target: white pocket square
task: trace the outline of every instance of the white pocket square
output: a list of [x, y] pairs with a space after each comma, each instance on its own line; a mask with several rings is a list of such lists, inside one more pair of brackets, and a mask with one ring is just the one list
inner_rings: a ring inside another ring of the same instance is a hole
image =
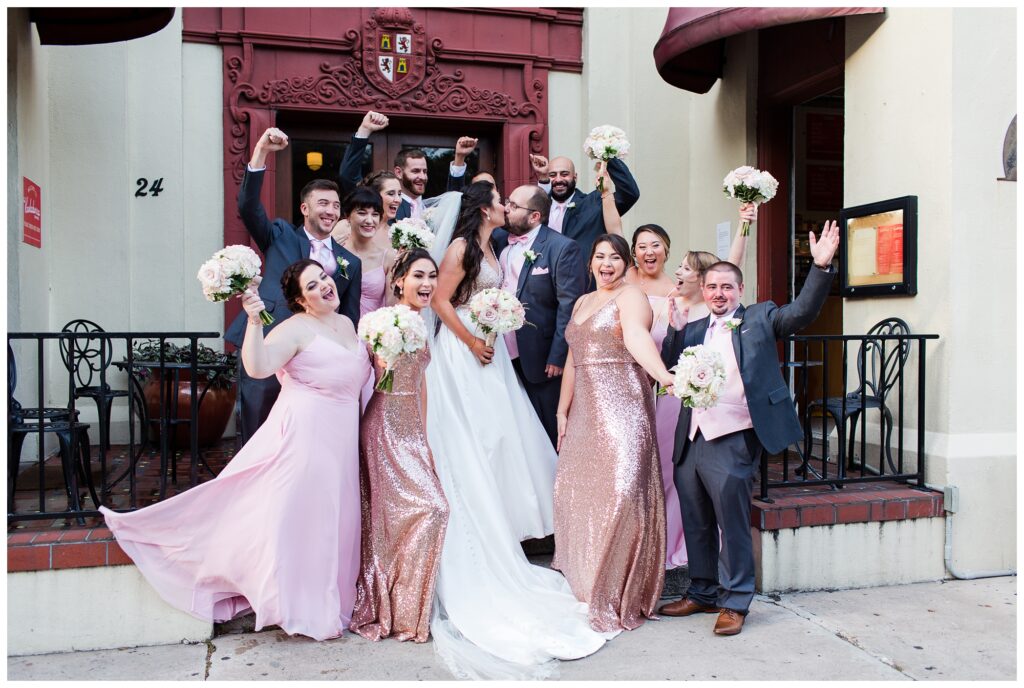
[[549, 274], [550, 271], [549, 268], [543, 267], [535, 267], [530, 274], [535, 275], [542, 275]]
[[741, 334], [745, 333], [749, 331], [749, 329], [743, 329], [742, 331], [741, 329]]

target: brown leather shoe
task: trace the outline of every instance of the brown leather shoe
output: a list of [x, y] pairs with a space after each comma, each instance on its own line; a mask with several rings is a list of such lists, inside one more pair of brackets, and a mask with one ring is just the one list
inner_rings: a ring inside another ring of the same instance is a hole
[[745, 620], [745, 616], [734, 610], [723, 608], [720, 612], [714, 628], [714, 633], [718, 635], [735, 635], [740, 633]]
[[701, 604], [689, 598], [685, 597], [677, 601], [669, 603], [663, 606], [658, 610], [658, 614], [681, 617], [691, 615], [697, 613], [713, 613], [719, 610], [715, 607]]

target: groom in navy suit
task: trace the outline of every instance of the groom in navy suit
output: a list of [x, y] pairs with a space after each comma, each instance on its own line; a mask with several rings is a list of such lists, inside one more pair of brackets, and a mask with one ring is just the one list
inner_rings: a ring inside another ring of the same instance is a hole
[[673, 462], [692, 581], [686, 597], [663, 606], [658, 613], [669, 616], [687, 616], [698, 613], [719, 613], [713, 633], [731, 636], [740, 633], [755, 590], [755, 568], [750, 522], [753, 477], [763, 452], [777, 454], [803, 437], [790, 392], [780, 370], [776, 340], [794, 334], [814, 321], [827, 298], [834, 273], [831, 263], [840, 242], [836, 222], [827, 223], [818, 242], [810, 232], [811, 252], [814, 264], [800, 293], [792, 303], [780, 307], [768, 300], [745, 308], [738, 302], [743, 293], [743, 275], [737, 266], [723, 261], [709, 267], [702, 279], [702, 295], [711, 312], [708, 317], [687, 323], [680, 333], [671, 328], [662, 345], [662, 359], [667, 367], [675, 366], [684, 348], [702, 345], [721, 354], [727, 378], [717, 404], [707, 410], [682, 407], [676, 428]]
[[580, 248], [576, 242], [564, 237], [545, 225], [551, 202], [546, 192], [536, 185], [517, 187], [505, 201], [507, 231], [495, 230], [494, 239], [504, 275], [503, 289], [513, 294], [525, 305], [527, 325], [504, 336], [514, 368], [552, 444], [556, 446], [557, 430], [556, 416], [563, 370], [568, 351], [565, 334], [575, 301], [583, 292], [585, 280]]
[[[327, 274], [333, 276], [340, 303], [339, 312], [351, 319], [354, 326], [358, 323], [360, 294], [361, 268], [360, 259], [332, 240], [331, 232], [340, 217], [340, 202], [337, 184], [332, 181], [320, 179], [309, 183], [302, 189], [300, 210], [303, 216], [303, 225], [295, 226], [283, 218], [270, 220], [260, 198], [268, 153], [283, 150], [288, 144], [288, 137], [279, 129], [269, 128], [256, 144], [239, 192], [238, 209], [247, 230], [264, 255], [263, 279], [258, 289], [260, 297], [275, 320], [274, 324], [264, 328], [265, 333], [292, 314], [287, 305], [280, 282], [285, 269], [294, 262], [307, 258], [320, 262]], [[267, 417], [281, 389], [275, 375], [262, 379], [250, 378], [240, 363], [239, 388], [241, 441], [245, 444]], [[243, 310], [225, 332], [225, 340], [241, 348], [246, 325], [246, 314]], [[343, 268], [339, 260], [346, 262]]]

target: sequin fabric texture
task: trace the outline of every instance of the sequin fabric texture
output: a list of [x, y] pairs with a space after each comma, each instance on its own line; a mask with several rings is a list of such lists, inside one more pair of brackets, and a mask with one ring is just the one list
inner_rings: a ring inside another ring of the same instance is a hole
[[618, 310], [613, 299], [580, 325], [571, 319], [565, 333], [574, 361], [575, 385], [554, 488], [555, 553], [553, 566], [563, 572], [577, 598], [588, 604], [590, 625], [597, 631], [631, 630], [641, 625], [646, 618], [657, 618], [654, 613], [662, 590], [666, 543], [665, 507], [654, 428], [654, 399], [650, 379], [625, 348]]
[[351, 630], [373, 641], [386, 637], [424, 642], [428, 639], [431, 605], [449, 511], [427, 444], [419, 397], [423, 372], [430, 360], [430, 352], [425, 348], [416, 354], [401, 357], [395, 366], [393, 392], [376, 391], [365, 409], [360, 428], [360, 481], [362, 504], [362, 545], [361, 568]]

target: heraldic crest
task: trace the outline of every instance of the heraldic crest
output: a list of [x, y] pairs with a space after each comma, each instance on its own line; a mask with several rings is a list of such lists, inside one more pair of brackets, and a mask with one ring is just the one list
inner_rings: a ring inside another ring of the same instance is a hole
[[416, 22], [408, 8], [376, 8], [364, 26], [363, 35], [362, 66], [365, 77], [375, 87], [395, 98], [419, 86], [426, 74], [426, 37], [422, 25]]

